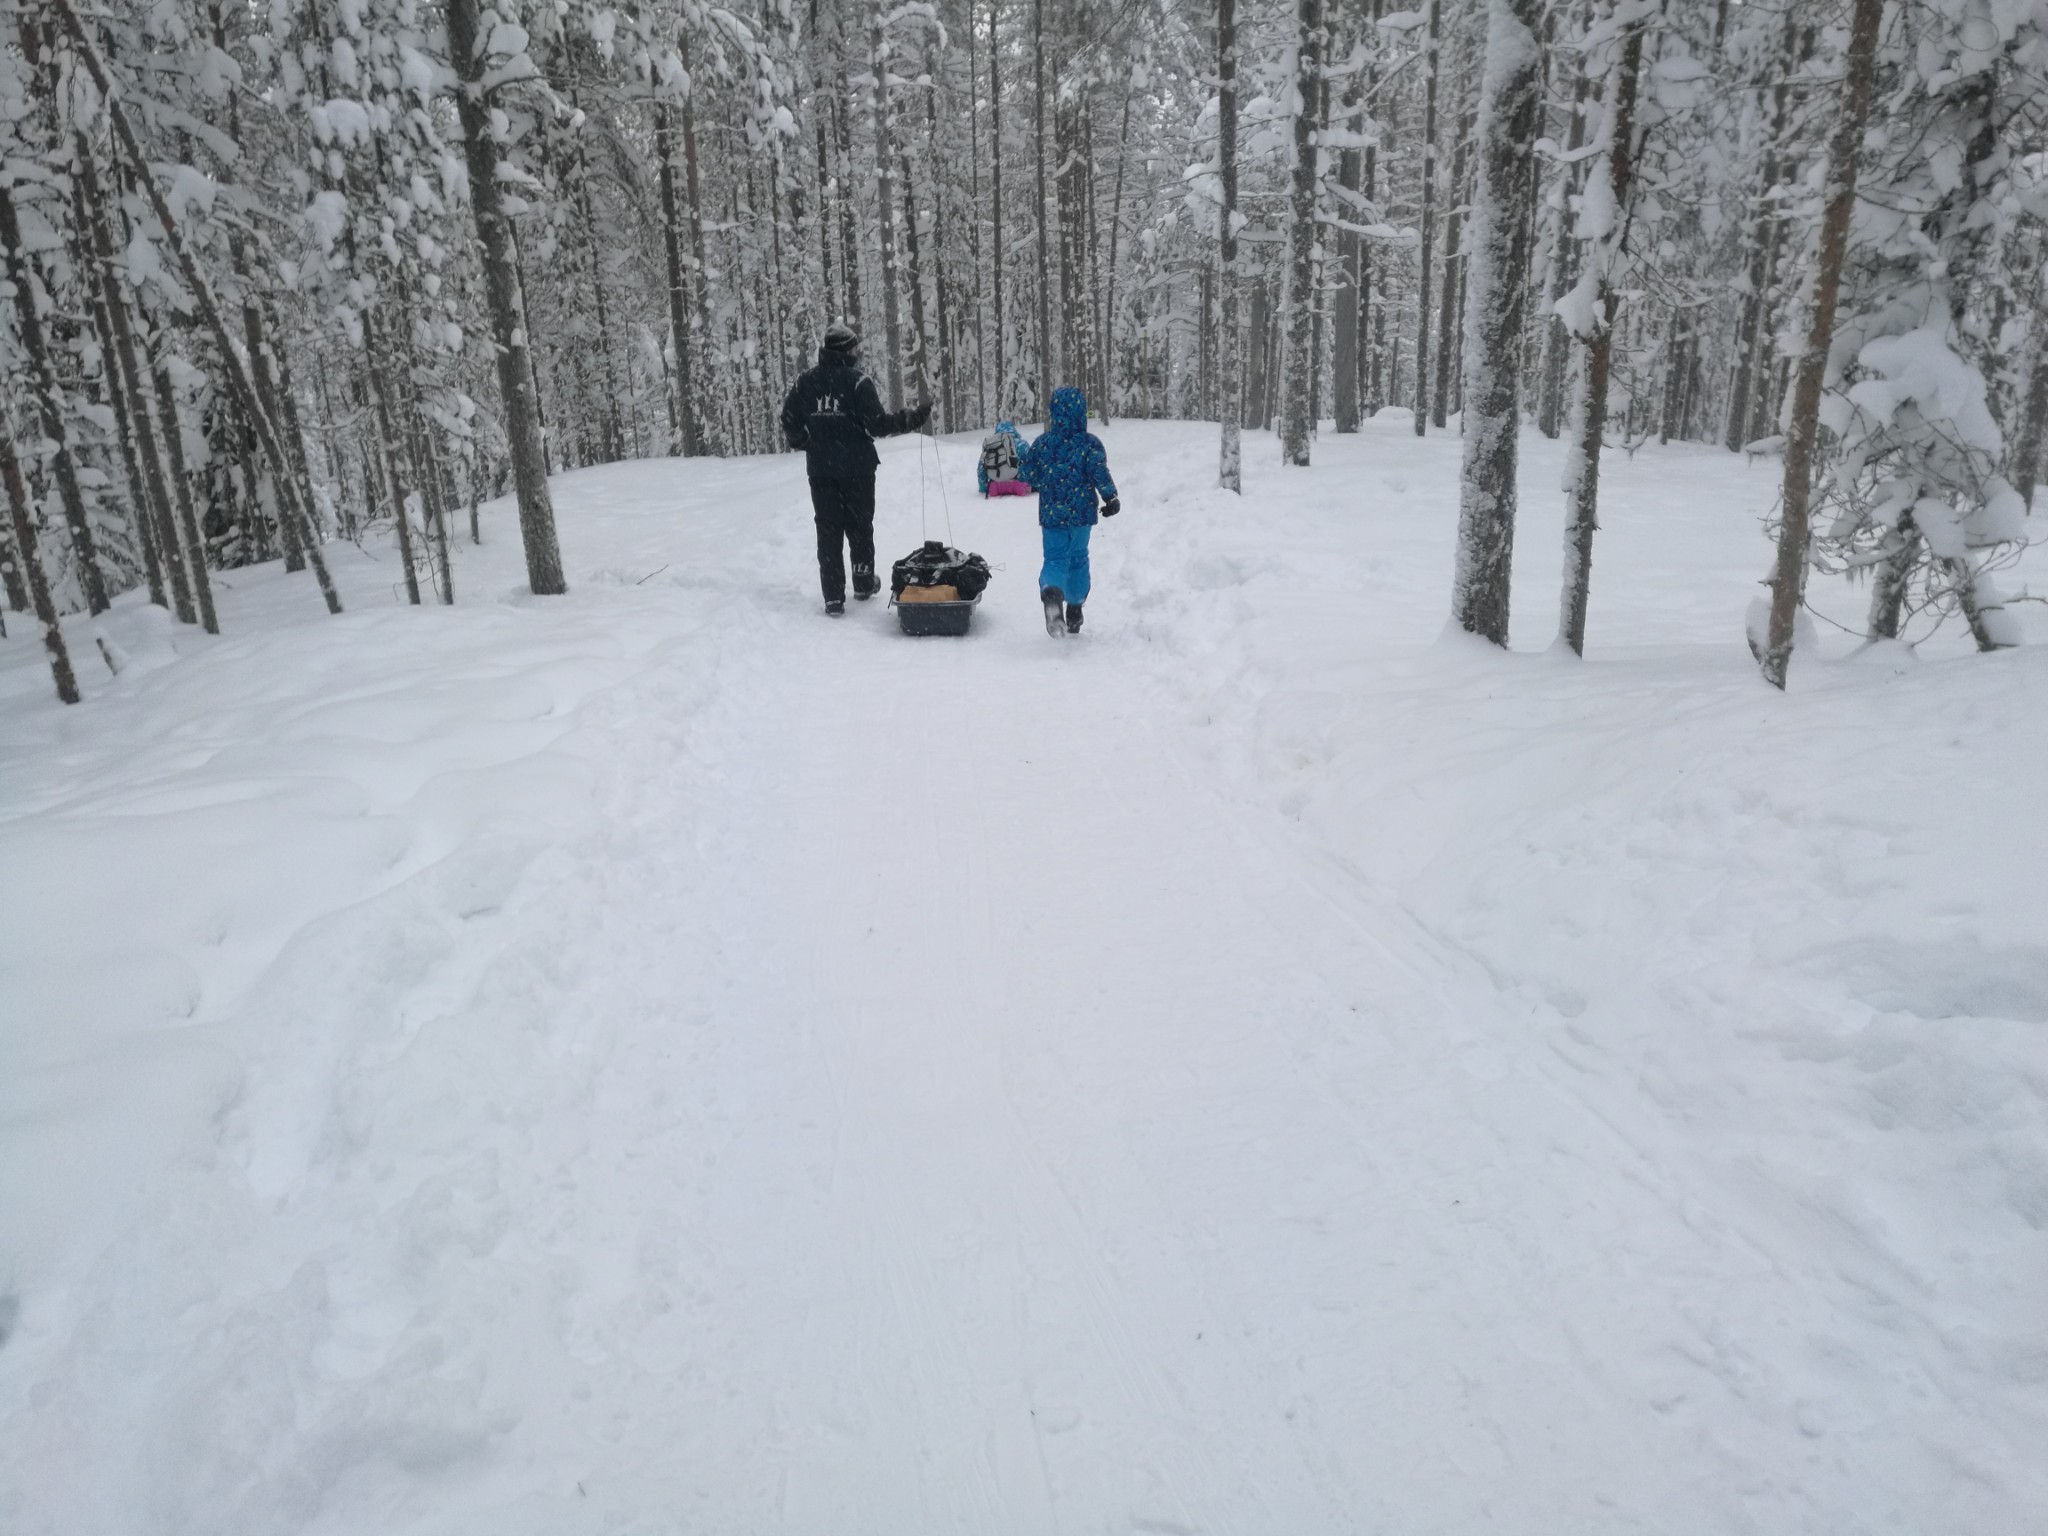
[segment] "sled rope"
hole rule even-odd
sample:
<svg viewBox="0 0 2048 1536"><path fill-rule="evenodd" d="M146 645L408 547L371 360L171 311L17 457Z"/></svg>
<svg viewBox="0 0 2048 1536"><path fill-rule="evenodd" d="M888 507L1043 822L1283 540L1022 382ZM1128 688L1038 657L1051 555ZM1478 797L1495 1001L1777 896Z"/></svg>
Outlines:
<svg viewBox="0 0 2048 1536"><path fill-rule="evenodd" d="M919 441L920 501L920 516L921 538L928 541L928 486L925 463L924 446L926 434L921 427L917 433ZM937 471L946 531L946 546L952 548L954 538L950 515L950 499L946 490L942 463L934 438L932 450L934 466Z"/></svg>

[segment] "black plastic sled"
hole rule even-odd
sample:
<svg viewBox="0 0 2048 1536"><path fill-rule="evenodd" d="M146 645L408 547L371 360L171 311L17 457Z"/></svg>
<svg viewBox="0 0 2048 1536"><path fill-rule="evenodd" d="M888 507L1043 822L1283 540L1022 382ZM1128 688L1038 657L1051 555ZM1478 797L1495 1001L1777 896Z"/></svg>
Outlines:
<svg viewBox="0 0 2048 1536"><path fill-rule="evenodd" d="M979 602L978 598L948 601L897 601L895 605L902 633L912 636L964 636L968 634L973 613Z"/></svg>
<svg viewBox="0 0 2048 1536"><path fill-rule="evenodd" d="M973 614L991 574L986 561L978 554L965 554L937 540L929 540L915 552L892 565L892 605L896 608L902 633L913 636L965 636L969 631Z"/></svg>

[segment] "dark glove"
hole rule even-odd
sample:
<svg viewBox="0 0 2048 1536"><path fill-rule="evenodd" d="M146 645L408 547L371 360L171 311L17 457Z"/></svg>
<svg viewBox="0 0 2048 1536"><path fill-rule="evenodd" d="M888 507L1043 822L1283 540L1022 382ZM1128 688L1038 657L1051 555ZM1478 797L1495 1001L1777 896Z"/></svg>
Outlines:
<svg viewBox="0 0 2048 1536"><path fill-rule="evenodd" d="M932 407L929 402L923 402L911 409L907 416L908 425L913 430L922 428L930 419Z"/></svg>
<svg viewBox="0 0 2048 1536"><path fill-rule="evenodd" d="M1112 496L1103 502L1100 510L1103 517L1114 517L1121 511L1119 497Z"/></svg>

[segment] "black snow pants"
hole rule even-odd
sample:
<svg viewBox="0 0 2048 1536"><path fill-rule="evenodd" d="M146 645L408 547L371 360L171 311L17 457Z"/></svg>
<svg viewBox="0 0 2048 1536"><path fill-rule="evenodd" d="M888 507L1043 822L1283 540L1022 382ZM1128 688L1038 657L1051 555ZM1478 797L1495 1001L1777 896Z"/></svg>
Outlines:
<svg viewBox="0 0 2048 1536"><path fill-rule="evenodd" d="M812 478L809 483L814 507L819 570L823 595L827 602L843 601L846 595L846 572L842 543L850 549L857 590L871 594L879 587L875 579L874 514L875 481L872 474L855 477Z"/></svg>

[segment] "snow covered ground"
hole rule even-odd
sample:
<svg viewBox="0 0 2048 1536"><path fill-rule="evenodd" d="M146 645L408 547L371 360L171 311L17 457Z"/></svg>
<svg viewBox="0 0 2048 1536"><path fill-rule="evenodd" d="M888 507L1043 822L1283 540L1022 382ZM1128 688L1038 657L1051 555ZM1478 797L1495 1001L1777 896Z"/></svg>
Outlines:
<svg viewBox="0 0 2048 1536"><path fill-rule="evenodd" d="M630 463L556 482L571 596L523 597L511 511L493 506L450 610L402 607L388 549L334 551L350 612L326 618L308 579L265 568L225 578L223 639L181 632L131 598L105 626L128 660L112 681L80 640L87 706L51 701L33 637L0 641L0 1529L12 1533L1245 1533L2041 1533L2048 1515L2048 617L2029 609L2030 648L1978 658L1957 637L1871 654L1826 630L1781 697L1759 683L1740 639L1774 467L1681 446L1608 463L1587 661L1550 654L1559 563L1556 446L1530 438L1514 655L1444 639L1458 446L1389 416L1290 472L1253 436L1242 503L1210 491L1214 428L1133 422L1104 430L1128 514L1101 530L1087 633L1055 644L1038 624L1032 505L970 500L972 442L943 444L955 540L1001 567L969 639L906 641L879 604L821 617L797 460ZM883 556L913 547L929 443L885 445Z"/></svg>

